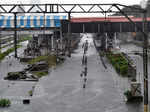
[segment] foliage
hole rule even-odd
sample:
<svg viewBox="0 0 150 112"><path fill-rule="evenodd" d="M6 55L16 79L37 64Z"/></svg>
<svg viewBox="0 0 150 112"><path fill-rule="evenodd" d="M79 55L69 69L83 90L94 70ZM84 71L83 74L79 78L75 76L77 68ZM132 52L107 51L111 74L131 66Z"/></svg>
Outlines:
<svg viewBox="0 0 150 112"><path fill-rule="evenodd" d="M10 53L14 51L15 50L14 46L13 48L11 48L2 53L0 53L0 60L4 59L5 57L6 56ZM17 45L17 48L20 48L21 46L22 45Z"/></svg>
<svg viewBox="0 0 150 112"><path fill-rule="evenodd" d="M129 100L133 97L131 92L132 91L128 90L124 92L124 94L128 100Z"/></svg>
<svg viewBox="0 0 150 112"><path fill-rule="evenodd" d="M14 51L16 49L13 47L11 48L10 48L4 52L2 53L0 53L0 60L4 59L5 57L6 56L10 53ZM18 42L18 43L28 40L32 39L32 36L28 35L30 36L22 37ZM17 48L20 48L21 46L22 45L17 45ZM7 47L7 45L5 46L3 46L3 48ZM12 42L12 44L13 44L13 43ZM10 47L10 44L9 45Z"/></svg>
<svg viewBox="0 0 150 112"><path fill-rule="evenodd" d="M41 61L47 61L49 66L49 67L57 65L56 64L56 56L54 55L51 55L47 56L39 56L33 59L28 62L30 64L34 64Z"/></svg>
<svg viewBox="0 0 150 112"><path fill-rule="evenodd" d="M108 59L109 59L111 63L114 67L118 73L119 73L123 76L127 76L128 70L128 62L121 53L119 54L114 54L111 52L107 52L106 55Z"/></svg>
<svg viewBox="0 0 150 112"><path fill-rule="evenodd" d="M106 54L102 51L98 54L102 57L106 56L104 55Z"/></svg>
<svg viewBox="0 0 150 112"><path fill-rule="evenodd" d="M33 95L33 91L31 90L27 92L30 94L28 95L32 96Z"/></svg>
<svg viewBox="0 0 150 112"><path fill-rule="evenodd" d="M120 67L120 74L124 75L123 76L127 74L128 72L128 66L127 65L123 65L121 66Z"/></svg>
<svg viewBox="0 0 150 112"><path fill-rule="evenodd" d="M28 62L30 64L35 64L42 61L46 61L48 63L48 67L56 66L56 56L54 55L47 55L49 56L45 55L47 56L39 56L33 59ZM35 75L40 78L43 76L46 76L48 73L48 71L37 71L39 72L34 72Z"/></svg>
<svg viewBox="0 0 150 112"><path fill-rule="evenodd" d="M47 60L48 56L39 56L33 59L28 62L30 64L34 64L38 62Z"/></svg>
<svg viewBox="0 0 150 112"><path fill-rule="evenodd" d="M11 105L11 101L8 99L0 99L0 107L7 107Z"/></svg>
<svg viewBox="0 0 150 112"><path fill-rule="evenodd" d="M143 100L143 96L133 96L131 90L126 90L124 93L125 97L126 95L127 101L128 102L142 102Z"/></svg>

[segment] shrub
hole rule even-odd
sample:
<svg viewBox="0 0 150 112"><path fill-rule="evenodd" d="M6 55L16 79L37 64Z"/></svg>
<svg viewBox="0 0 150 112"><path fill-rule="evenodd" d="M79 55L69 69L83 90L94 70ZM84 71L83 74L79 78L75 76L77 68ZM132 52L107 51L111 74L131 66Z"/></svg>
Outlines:
<svg viewBox="0 0 150 112"><path fill-rule="evenodd" d="M124 65L120 66L120 74L125 75L127 74L128 70L128 66L127 65Z"/></svg>
<svg viewBox="0 0 150 112"><path fill-rule="evenodd" d="M124 92L124 94L128 100L129 100L133 97L131 92L132 91L128 90Z"/></svg>
<svg viewBox="0 0 150 112"><path fill-rule="evenodd" d="M112 58L111 61L112 65L115 65L117 60L114 58Z"/></svg>
<svg viewBox="0 0 150 112"><path fill-rule="evenodd" d="M30 94L28 95L32 96L33 95L33 91L31 90L27 92Z"/></svg>
<svg viewBox="0 0 150 112"><path fill-rule="evenodd" d="M124 58L122 54L114 54L111 52L107 52L106 55L108 59L109 59L111 63L114 67L118 73L124 76L126 76L126 75L128 72L128 61Z"/></svg>
<svg viewBox="0 0 150 112"><path fill-rule="evenodd" d="M11 103L9 99L0 99L0 107L7 107L11 105Z"/></svg>
<svg viewBox="0 0 150 112"><path fill-rule="evenodd" d="M117 72L120 73L120 69L118 64L115 64L114 66Z"/></svg>

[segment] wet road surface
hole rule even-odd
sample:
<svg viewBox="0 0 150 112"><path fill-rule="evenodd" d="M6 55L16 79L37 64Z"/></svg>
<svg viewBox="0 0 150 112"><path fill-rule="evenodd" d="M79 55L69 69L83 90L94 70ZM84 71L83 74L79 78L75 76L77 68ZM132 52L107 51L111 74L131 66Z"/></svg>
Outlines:
<svg viewBox="0 0 150 112"><path fill-rule="evenodd" d="M100 60L93 43L91 43L89 49L88 48L87 61L88 72L87 79L87 85L85 89L82 88L83 80L80 76L80 74L83 69L82 65L81 67L82 54L83 56L82 43L72 56L71 58L67 58L63 64L58 66L54 69L51 72L48 76L41 78L39 82L36 85L35 91L33 96L31 99L31 105L24 105L21 103L21 98L17 98L20 100L14 99L20 103L13 103L10 108L4 109L0 109L0 112L142 112L141 104L134 104L130 105L125 103L125 101L121 84L123 80L122 78L119 78L117 74L110 64L106 61L107 69L104 68ZM16 97L27 96L26 94L33 84L21 82L19 83L15 82L16 85L6 89L7 88L1 89L5 91L1 93L8 96L11 95ZM0 83L5 85L7 87L7 83L4 83L0 81Z"/></svg>

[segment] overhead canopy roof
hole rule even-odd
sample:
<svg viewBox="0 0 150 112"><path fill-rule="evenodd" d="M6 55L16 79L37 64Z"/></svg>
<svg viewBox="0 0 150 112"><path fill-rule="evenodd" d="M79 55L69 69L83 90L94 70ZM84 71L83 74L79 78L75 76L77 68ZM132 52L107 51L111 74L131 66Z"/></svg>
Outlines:
<svg viewBox="0 0 150 112"><path fill-rule="evenodd" d="M45 27L60 27L60 21L63 20L64 20L68 17L64 16L56 15L55 16L51 15L47 15L45 16L17 16L17 27L20 28L30 28ZM14 16L0 16L0 28L14 28Z"/></svg>

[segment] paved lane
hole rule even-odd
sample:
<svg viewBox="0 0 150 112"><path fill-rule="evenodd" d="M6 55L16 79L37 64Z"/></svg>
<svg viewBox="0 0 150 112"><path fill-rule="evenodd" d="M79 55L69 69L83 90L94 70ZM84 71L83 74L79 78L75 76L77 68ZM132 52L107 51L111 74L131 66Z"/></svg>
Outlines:
<svg viewBox="0 0 150 112"><path fill-rule="evenodd" d="M39 112L43 111L45 112L49 112L49 110L52 112L135 112L140 112L142 111L138 111L138 109L127 106L124 101L122 93L121 94L118 87L116 84L115 76L113 76L113 73L117 75L115 71L114 72L110 66L108 70L104 68L94 47L93 43L92 42L91 46L88 51L88 77L87 86L84 90L82 87L83 82L80 76L81 70L83 69L81 65L81 61L83 52L80 45L78 50L76 50L76 53L72 55L71 59L67 59L63 66L60 66L53 71L49 76L44 78L40 81L40 86L41 84L44 89L45 95L40 98L35 98L32 102L33 112Z"/></svg>
<svg viewBox="0 0 150 112"><path fill-rule="evenodd" d="M97 53L93 44L94 43L90 43L90 47L88 50L87 64L88 70L88 74L87 87L84 89L82 88L83 80L80 76L80 74L82 70L81 62L83 51L81 47L81 43L79 47L72 56L72 57L67 59L64 63L53 70L51 72L48 76L41 78L41 79L36 86L34 95L31 101L31 104L26 106L24 105L12 105L10 108L6 109L9 112L64 112L141 112L140 107L141 106L127 105L126 105L121 92L122 92L120 88L120 84L118 81L116 72L112 68L107 62L108 69L105 69L100 61L99 57Z"/></svg>

